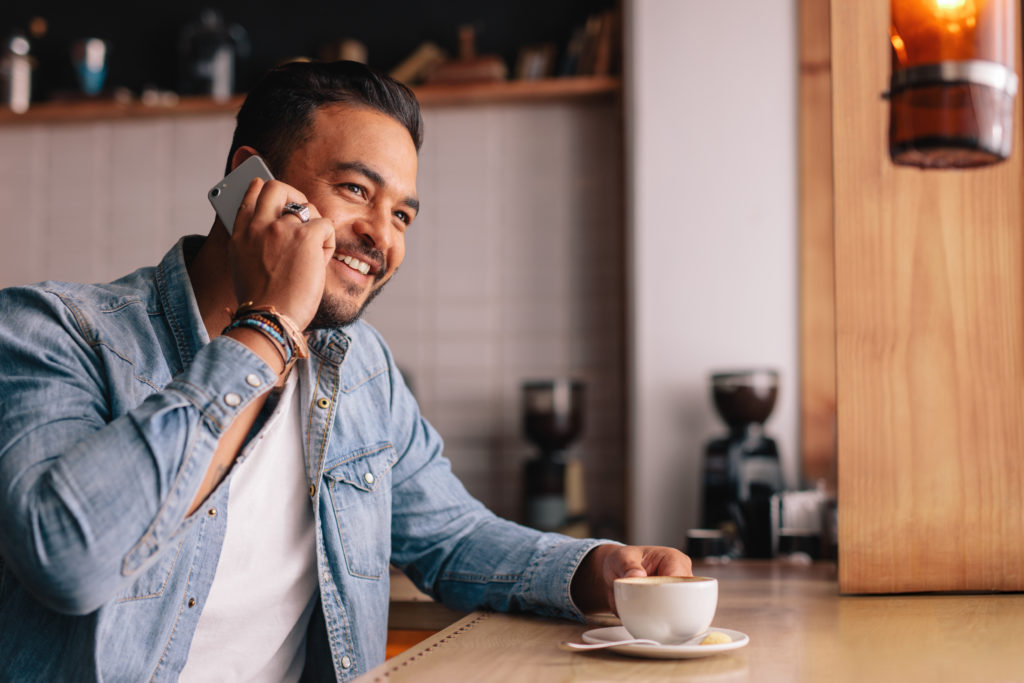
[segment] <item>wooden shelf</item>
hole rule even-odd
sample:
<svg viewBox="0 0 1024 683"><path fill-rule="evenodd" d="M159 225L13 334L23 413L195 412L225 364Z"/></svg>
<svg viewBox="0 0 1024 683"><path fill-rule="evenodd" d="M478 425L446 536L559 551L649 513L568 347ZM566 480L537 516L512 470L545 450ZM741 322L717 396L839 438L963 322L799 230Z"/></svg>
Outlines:
<svg viewBox="0 0 1024 683"><path fill-rule="evenodd" d="M504 102L549 100L609 96L619 92L622 83L618 77L575 77L546 79L533 81L514 81L420 86L414 90L422 106L452 106ZM35 103L25 114L17 114L5 109L0 109L0 125L75 122L167 116L187 116L235 113L241 105L244 96L238 95L224 102L216 102L207 97L182 97L171 105L148 105L136 100L120 102L111 99Z"/></svg>
<svg viewBox="0 0 1024 683"><path fill-rule="evenodd" d="M415 89L416 94L422 105L455 105L504 101L535 100L588 97L609 95L619 92L621 85L619 77L576 77L572 78L556 78L528 81L506 81L502 82L441 85L426 85Z"/></svg>
<svg viewBox="0 0 1024 683"><path fill-rule="evenodd" d="M149 105L137 100L129 102L121 102L110 99L59 101L33 103L25 114L17 114L5 109L0 109L0 125L52 123L75 123L101 120L142 118L166 116L182 116L236 112L242 101L242 97L234 97L225 102L217 102L207 97L182 97L174 105Z"/></svg>

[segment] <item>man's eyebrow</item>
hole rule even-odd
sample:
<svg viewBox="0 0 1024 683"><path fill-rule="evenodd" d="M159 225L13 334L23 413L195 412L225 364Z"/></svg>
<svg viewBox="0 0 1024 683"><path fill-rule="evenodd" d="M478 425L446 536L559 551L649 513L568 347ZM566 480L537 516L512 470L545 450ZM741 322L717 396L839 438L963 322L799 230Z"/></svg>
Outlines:
<svg viewBox="0 0 1024 683"><path fill-rule="evenodd" d="M356 171L367 178L376 185L381 188L385 188L387 184L385 180L380 174L361 162L337 162L334 166L334 172L347 171ZM403 199L403 203L418 213L420 208L420 201L414 197L410 196Z"/></svg>

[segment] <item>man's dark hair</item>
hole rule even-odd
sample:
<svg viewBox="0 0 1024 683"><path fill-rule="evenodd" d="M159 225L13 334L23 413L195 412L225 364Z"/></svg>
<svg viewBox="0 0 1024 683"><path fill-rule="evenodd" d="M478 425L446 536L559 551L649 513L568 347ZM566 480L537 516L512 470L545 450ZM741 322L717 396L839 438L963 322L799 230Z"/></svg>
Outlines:
<svg viewBox="0 0 1024 683"><path fill-rule="evenodd" d="M226 172L231 170L231 158L237 148L247 145L255 148L267 162L272 172L279 174L291 152L308 140L314 114L321 106L338 103L369 107L394 118L407 128L418 152L422 143L423 123L418 102L408 87L365 65L353 61L319 62L295 61L273 68L248 94L237 116L237 122L228 158Z"/></svg>

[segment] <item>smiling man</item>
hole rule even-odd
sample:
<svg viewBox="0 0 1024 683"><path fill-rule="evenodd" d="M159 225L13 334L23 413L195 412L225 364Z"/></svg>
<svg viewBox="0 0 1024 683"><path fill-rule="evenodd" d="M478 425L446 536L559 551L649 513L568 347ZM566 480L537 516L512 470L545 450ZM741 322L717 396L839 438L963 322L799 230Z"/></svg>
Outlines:
<svg viewBox="0 0 1024 683"><path fill-rule="evenodd" d="M417 104L409 89L356 63L294 63L272 71L245 100L229 154L229 171L254 154L264 158L277 179L251 182L230 233L218 218L206 237L185 237L154 268L144 268L112 283L93 285L52 282L0 291L0 680L288 681L349 679L383 661L386 636L389 562L401 568L423 589L452 607L523 611L579 619L584 611L608 609L613 578L629 575L690 573L690 561L678 550L547 535L498 518L470 496L451 473L440 438L420 413L384 342L359 316L403 262L405 234L420 208L415 179L423 128Z"/></svg>

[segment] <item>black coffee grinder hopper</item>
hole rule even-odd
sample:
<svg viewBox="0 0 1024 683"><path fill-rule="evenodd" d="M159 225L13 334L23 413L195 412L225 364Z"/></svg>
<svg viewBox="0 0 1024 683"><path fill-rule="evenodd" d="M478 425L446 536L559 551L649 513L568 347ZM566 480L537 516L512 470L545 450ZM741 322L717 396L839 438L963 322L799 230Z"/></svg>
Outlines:
<svg viewBox="0 0 1024 683"><path fill-rule="evenodd" d="M582 382L566 378L527 381L522 384L522 413L523 427L526 438L539 448L539 454L524 464L524 521L528 526L545 531L557 531L571 536L584 537L588 535L582 466L579 459L568 455L569 446L580 436L583 428L584 386Z"/></svg>
<svg viewBox="0 0 1024 683"><path fill-rule="evenodd" d="M733 554L749 557L772 557L771 496L783 490L784 485L777 443L764 433L764 424L773 410L778 394L778 372L770 369L749 369L714 373L710 377L712 399L718 413L728 426L727 436L711 439L705 449L702 525L706 529L719 529L732 542Z"/></svg>

